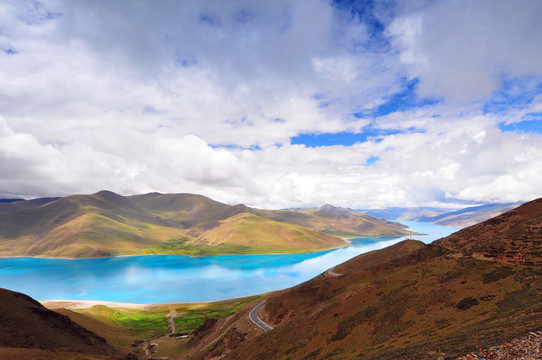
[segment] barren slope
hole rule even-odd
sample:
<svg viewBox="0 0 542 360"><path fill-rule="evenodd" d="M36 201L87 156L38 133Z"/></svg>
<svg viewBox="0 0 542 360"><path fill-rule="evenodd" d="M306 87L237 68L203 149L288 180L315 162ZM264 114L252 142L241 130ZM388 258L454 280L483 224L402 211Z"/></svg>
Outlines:
<svg viewBox="0 0 542 360"><path fill-rule="evenodd" d="M123 358L122 354L103 339L72 321L68 317L47 309L31 298L23 294L3 289L0 289L0 357L27 358L71 358L76 359L92 357L98 359Z"/></svg>
<svg viewBox="0 0 542 360"><path fill-rule="evenodd" d="M542 240L542 200L539 199L493 219L459 232L429 245L411 241L403 242L386 249L359 256L335 268L334 272L344 275L339 277L323 274L294 288L270 295L259 316L275 328L271 331L252 338L247 331L246 340L239 334L223 334L206 350L198 354L200 358L211 358L225 352L225 359L435 359L439 357L452 359L482 347L489 347L539 329L542 318L542 275L540 247Z"/></svg>

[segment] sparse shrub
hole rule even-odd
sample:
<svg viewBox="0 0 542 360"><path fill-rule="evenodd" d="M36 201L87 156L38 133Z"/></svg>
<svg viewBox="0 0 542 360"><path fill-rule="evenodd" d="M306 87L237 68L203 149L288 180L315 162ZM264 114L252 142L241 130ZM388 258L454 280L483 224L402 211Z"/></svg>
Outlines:
<svg viewBox="0 0 542 360"><path fill-rule="evenodd" d="M364 322L369 322L374 319L378 311L378 310L370 306L365 309L351 316L346 318L340 322L337 327L337 332L331 337L330 341L336 341L340 340L344 338L350 334L353 328Z"/></svg>
<svg viewBox="0 0 542 360"><path fill-rule="evenodd" d="M514 272L511 268L507 267L499 267L499 268L492 271L483 275L483 283L486 284L492 283L498 281L507 277L513 274Z"/></svg>
<svg viewBox="0 0 542 360"><path fill-rule="evenodd" d="M449 319L445 318L440 318L442 319L435 320L434 323L436 326L442 329L443 328L450 326L451 323Z"/></svg>
<svg viewBox="0 0 542 360"><path fill-rule="evenodd" d="M463 299L456 304L456 308L461 311L465 311L469 309L474 306L478 305L479 303L478 299L474 298L469 296Z"/></svg>

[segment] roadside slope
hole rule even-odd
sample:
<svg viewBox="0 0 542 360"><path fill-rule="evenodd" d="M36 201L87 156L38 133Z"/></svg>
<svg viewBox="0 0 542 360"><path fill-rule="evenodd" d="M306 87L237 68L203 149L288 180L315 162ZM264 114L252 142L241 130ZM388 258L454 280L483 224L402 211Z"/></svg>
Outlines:
<svg viewBox="0 0 542 360"><path fill-rule="evenodd" d="M542 321L542 272L539 248L542 238L542 200L538 199L500 216L452 235L428 245L413 241L406 241L385 249L362 255L336 267L335 271L344 276L334 277L324 274L291 289L269 295L259 314L263 321L273 326L273 330L249 340L239 341L233 347L231 339L224 334L220 341L223 350L229 345L225 359L288 359L415 359L456 358L481 347L489 347L538 330ZM523 256L493 256L497 245L501 250L516 247ZM218 352L199 352L200 359L216 357Z"/></svg>

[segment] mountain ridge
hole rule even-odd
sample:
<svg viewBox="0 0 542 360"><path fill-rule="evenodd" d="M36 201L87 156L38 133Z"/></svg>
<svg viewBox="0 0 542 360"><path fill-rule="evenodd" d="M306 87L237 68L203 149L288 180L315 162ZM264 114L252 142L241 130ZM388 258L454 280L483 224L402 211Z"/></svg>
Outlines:
<svg viewBox="0 0 542 360"><path fill-rule="evenodd" d="M501 214L519 206L523 202L516 202L512 203L496 203L471 206L460 209L439 208L431 207L412 207L408 208L396 207L381 209L368 209L359 211L381 218L390 220L409 221L430 222L438 225L459 227L462 228L480 223L488 219Z"/></svg>
<svg viewBox="0 0 542 360"><path fill-rule="evenodd" d="M293 288L273 293L265 297L267 301L259 313L260 318L273 327L272 331L262 334L247 327L244 313L211 326L206 333L215 335L212 339L200 332L189 348L191 358L204 359L219 357L230 359L340 359L454 359L472 351L508 341L539 329L542 317L542 255L539 250L542 242L542 199L538 199L496 217L426 245L417 241L407 240L385 249L363 254L333 268L333 273L342 274L336 277L327 272ZM513 256L505 252L500 256L491 256L495 250L503 248L521 252L523 256Z"/></svg>
<svg viewBox="0 0 542 360"><path fill-rule="evenodd" d="M73 195L51 201L37 199L18 202L20 206L12 211L0 212L0 255L9 256L96 257L123 255L168 253L172 254L205 255L275 253L316 251L340 247L347 245L338 236L357 237L362 236L407 235L413 233L406 230L403 225L374 218L350 210L328 206L326 211L286 211L253 209L242 204L227 205L198 194L165 194L153 193L129 196L122 196L110 191L102 191L89 195ZM259 239L266 240L266 247L258 243ZM247 243L246 238L254 239L253 243ZM337 215L330 213L332 209ZM220 237L227 241L219 241Z"/></svg>

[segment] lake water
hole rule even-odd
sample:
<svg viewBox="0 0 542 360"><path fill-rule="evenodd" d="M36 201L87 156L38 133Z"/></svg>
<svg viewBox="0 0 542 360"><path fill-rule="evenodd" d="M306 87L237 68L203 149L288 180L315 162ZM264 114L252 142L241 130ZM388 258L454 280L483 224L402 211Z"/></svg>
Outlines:
<svg viewBox="0 0 542 360"><path fill-rule="evenodd" d="M179 255L159 255L70 260L64 259L29 258L0 258L0 287L22 292L40 300L66 299L75 300L99 300L138 303L186 302L213 301L262 293L291 287L309 279L334 266L365 252L386 247L401 241L404 237L394 238L361 238L352 240L352 245L339 249L306 254L270 255L240 255L191 258ZM427 243L456 231L458 228L440 226L429 223L403 222L413 230L427 235L414 237Z"/></svg>

